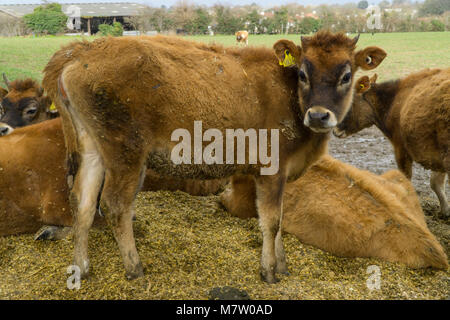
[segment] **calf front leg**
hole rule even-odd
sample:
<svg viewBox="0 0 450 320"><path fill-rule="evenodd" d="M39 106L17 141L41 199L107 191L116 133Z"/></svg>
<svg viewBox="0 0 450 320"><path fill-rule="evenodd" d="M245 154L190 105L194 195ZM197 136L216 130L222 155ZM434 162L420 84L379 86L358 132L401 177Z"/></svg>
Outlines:
<svg viewBox="0 0 450 320"><path fill-rule="evenodd" d="M275 283L279 280L275 276L275 271L286 273L287 270L281 232L282 206L282 200L286 179L284 176L276 175L278 176L261 176L256 181L256 202L259 218L259 222L263 237L263 241L261 261L261 276L263 280L269 283Z"/></svg>
<svg viewBox="0 0 450 320"><path fill-rule="evenodd" d="M442 217L446 217L450 216L450 209L447 200L445 192L445 185L446 175L448 175L444 172L435 172L433 171L431 175L430 183L431 187L436 194L439 200L440 204L440 214Z"/></svg>
<svg viewBox="0 0 450 320"><path fill-rule="evenodd" d="M396 148L395 149L395 157L399 170L403 172L407 178L411 180L412 174L412 159L404 148L398 147Z"/></svg>

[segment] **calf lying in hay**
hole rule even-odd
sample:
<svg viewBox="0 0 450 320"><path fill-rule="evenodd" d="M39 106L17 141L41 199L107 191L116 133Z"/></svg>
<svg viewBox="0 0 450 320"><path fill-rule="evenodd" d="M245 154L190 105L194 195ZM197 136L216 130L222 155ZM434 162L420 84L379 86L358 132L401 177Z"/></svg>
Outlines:
<svg viewBox="0 0 450 320"><path fill-rule="evenodd" d="M41 122L45 120L52 119L58 116L57 110L52 103L49 97L45 96L43 88L37 82L30 78L22 80L9 81L4 73L3 75L4 80L7 90L0 87L0 136L9 134L16 128L25 126Z"/></svg>
<svg viewBox="0 0 450 320"><path fill-rule="evenodd" d="M283 202L283 230L296 236L301 242L312 245L339 256L350 257L374 257L393 262L401 262L413 268L433 267L445 270L448 266L447 257L440 244L428 229L424 217L418 198L411 183L403 174L394 169L380 176L350 166L328 156L324 157L308 169L304 176L294 182L287 184ZM248 176L233 177L230 185L221 195L221 201L231 214L243 218L256 217L255 196L255 187L253 178Z"/></svg>
<svg viewBox="0 0 450 320"><path fill-rule="evenodd" d="M43 226L47 225L56 226L72 226L72 215L69 208L68 197L69 192L65 178L67 170L64 164L65 156L64 138L60 118L14 130L11 134L4 136L0 138L0 236L24 233L33 233ZM163 178L151 170L147 170L147 178L143 186L143 191L171 190L180 190L195 195L205 195L218 192L225 182L219 180L203 181L199 182L187 179ZM58 238L64 236L66 230L53 227L44 229L35 236L39 238ZM95 221L100 224L103 220L97 215Z"/></svg>
<svg viewBox="0 0 450 320"><path fill-rule="evenodd" d="M288 186L284 202L284 230L295 235L303 242L313 245L337 255L353 257L376 257L392 261L403 262L413 267L445 267L447 260L439 244L427 229L417 198L410 183L396 170L379 177L356 169L327 157L307 171L304 177ZM60 118L18 129L10 135L0 138L0 217L0 236L23 233L33 233L45 225L36 235L42 239L57 239L65 236L72 231L72 215L69 209L64 162L64 144ZM187 181L159 176L148 169L144 190L181 190L195 195L215 193L223 186L224 181ZM253 181L247 178L239 179L234 178L233 187L222 194L223 202L230 212L241 217L256 216ZM371 195L383 185L385 196L380 200L378 193ZM104 224L104 219L96 215L96 224ZM328 190L326 194L322 194L321 201L317 201L317 193ZM401 233L391 234L397 226Z"/></svg>

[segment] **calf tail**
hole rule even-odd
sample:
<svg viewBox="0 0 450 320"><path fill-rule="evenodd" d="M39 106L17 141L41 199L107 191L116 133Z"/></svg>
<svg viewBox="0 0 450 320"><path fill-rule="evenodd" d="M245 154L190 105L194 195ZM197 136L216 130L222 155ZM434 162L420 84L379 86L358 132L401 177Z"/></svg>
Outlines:
<svg viewBox="0 0 450 320"><path fill-rule="evenodd" d="M72 189L74 179L77 173L80 164L79 145L77 133L69 111L70 105L62 81L62 74L66 66L70 65L82 52L88 50L91 45L89 41L76 41L64 47L55 53L47 65L44 70L43 86L49 96L55 105L62 118L63 130L65 139L66 153L67 179L69 189Z"/></svg>

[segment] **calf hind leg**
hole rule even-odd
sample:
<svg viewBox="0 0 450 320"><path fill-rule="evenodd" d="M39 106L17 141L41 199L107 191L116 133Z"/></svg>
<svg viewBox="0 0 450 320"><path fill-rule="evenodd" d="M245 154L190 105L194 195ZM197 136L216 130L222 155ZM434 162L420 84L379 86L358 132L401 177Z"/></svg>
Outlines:
<svg viewBox="0 0 450 320"><path fill-rule="evenodd" d="M88 252L88 233L94 219L96 210L97 198L100 190L104 175L104 169L101 157L92 139L87 134L83 134L80 139L82 148L81 157L81 164L75 179L74 185L70 195L70 202L74 215L74 264L80 268L81 277L84 278L88 276L89 267Z"/></svg>
<svg viewBox="0 0 450 320"><path fill-rule="evenodd" d="M125 172L121 172L118 165L114 169L106 171L104 188L101 196L100 205L112 230L119 247L126 271L126 277L130 280L139 277L143 275L143 268L135 245L135 241L133 232L132 223L134 212L133 206L138 187L141 174L141 166L134 169L129 169Z"/></svg>
<svg viewBox="0 0 450 320"><path fill-rule="evenodd" d="M443 217L449 217L450 215L450 208L448 204L445 192L446 178L447 174L444 172L435 172L433 171L431 175L430 183L431 187L436 194L439 200L440 204L440 215Z"/></svg>

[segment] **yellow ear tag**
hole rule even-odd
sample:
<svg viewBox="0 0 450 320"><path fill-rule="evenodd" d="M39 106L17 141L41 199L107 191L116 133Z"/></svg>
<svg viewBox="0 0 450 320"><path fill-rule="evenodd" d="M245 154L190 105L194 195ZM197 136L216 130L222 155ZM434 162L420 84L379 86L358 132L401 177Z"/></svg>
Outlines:
<svg viewBox="0 0 450 320"><path fill-rule="evenodd" d="M54 103L53 102L49 108L50 111L56 111L56 107Z"/></svg>
<svg viewBox="0 0 450 320"><path fill-rule="evenodd" d="M284 61L279 61L279 64L285 67L289 67L290 66L295 65L295 59L290 53L288 50L285 50L285 56Z"/></svg>
<svg viewBox="0 0 450 320"><path fill-rule="evenodd" d="M360 88L363 89L365 88L364 84L360 84Z"/></svg>

